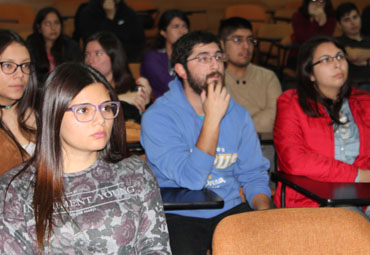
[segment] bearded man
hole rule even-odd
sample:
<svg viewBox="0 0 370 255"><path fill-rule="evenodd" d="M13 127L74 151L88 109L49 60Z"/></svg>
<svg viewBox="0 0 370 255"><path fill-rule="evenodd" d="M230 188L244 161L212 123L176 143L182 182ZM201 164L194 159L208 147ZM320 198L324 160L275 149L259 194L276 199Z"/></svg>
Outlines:
<svg viewBox="0 0 370 255"><path fill-rule="evenodd" d="M269 163L262 155L259 141L251 118L247 111L232 99L224 85L224 63L226 59L217 37L207 32L195 31L183 36L174 44L171 63L178 77L169 83L170 90L157 100L145 113L142 119L141 136L141 142L145 150L148 163L156 176L160 187L183 187L191 190L210 189L224 199L224 207L220 209L186 210L165 212L169 230L171 247L173 254L206 254L206 250L211 248L211 242L214 229L221 219L232 214L254 210L268 209L271 205L270 198L271 194L268 175ZM239 187L243 187L247 203L242 203Z"/></svg>

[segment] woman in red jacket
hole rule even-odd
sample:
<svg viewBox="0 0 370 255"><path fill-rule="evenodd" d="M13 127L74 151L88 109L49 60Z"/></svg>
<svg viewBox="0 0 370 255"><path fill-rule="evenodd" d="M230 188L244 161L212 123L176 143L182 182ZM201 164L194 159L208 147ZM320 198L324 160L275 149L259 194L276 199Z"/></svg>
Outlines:
<svg viewBox="0 0 370 255"><path fill-rule="evenodd" d="M351 87L347 81L348 67L345 50L334 38L327 36L318 36L311 39L301 46L298 58L297 76L298 86L296 90L288 90L280 96L277 102L277 114L274 129L274 141L279 162L279 171L283 171L289 174L305 176L314 180L329 182L370 182L370 93L360 90ZM297 192L287 187L286 192L286 207L310 207L319 206L316 202ZM279 182L274 200L275 204L280 208L281 185Z"/></svg>

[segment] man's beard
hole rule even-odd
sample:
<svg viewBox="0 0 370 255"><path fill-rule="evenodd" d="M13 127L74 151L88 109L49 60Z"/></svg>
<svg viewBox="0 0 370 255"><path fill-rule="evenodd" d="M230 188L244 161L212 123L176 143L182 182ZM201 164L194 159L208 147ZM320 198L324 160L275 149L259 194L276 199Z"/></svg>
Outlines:
<svg viewBox="0 0 370 255"><path fill-rule="evenodd" d="M221 76L221 83L223 87L224 85L224 76L221 72L215 71L217 72L213 72L207 75L204 81L199 80L201 79L196 79L195 77L191 75L189 71L187 69L187 72L188 82L190 86L196 94L200 95L205 88L207 91L208 86L208 82L207 84L208 78L209 78L215 75L219 75L220 78Z"/></svg>

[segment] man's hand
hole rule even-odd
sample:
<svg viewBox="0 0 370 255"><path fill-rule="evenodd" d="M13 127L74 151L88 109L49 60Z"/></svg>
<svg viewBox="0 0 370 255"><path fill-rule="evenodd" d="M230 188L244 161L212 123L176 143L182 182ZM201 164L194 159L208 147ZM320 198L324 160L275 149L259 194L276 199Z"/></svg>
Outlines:
<svg viewBox="0 0 370 255"><path fill-rule="evenodd" d="M262 210L271 208L271 204L270 200L268 196L264 194L256 194L253 198L252 202L252 206L254 209L255 210Z"/></svg>
<svg viewBox="0 0 370 255"><path fill-rule="evenodd" d="M361 169L357 170L359 171L359 182L370 182L370 170L366 169Z"/></svg>
<svg viewBox="0 0 370 255"><path fill-rule="evenodd" d="M208 85L207 92L203 91L201 94L201 100L203 105L203 109L205 116L202 128L200 135L196 144L197 148L210 155L215 156L218 142L219 132L219 125L227 110L230 99L230 95L227 93L226 88L222 86L220 82L212 82Z"/></svg>
<svg viewBox="0 0 370 255"><path fill-rule="evenodd" d="M201 99L203 106L203 110L206 118L217 123L221 122L221 121L227 110L230 100L230 95L220 81L213 81L208 84L207 91L205 89L201 94Z"/></svg>
<svg viewBox="0 0 370 255"><path fill-rule="evenodd" d="M367 59L370 59L370 49L358 48L346 47L347 55L348 60L353 64L359 66L367 66Z"/></svg>

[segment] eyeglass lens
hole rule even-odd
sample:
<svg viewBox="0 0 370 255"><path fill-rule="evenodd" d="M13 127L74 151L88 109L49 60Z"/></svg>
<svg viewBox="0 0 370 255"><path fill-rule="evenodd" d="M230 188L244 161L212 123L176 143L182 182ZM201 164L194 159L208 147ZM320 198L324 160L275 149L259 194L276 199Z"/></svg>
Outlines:
<svg viewBox="0 0 370 255"><path fill-rule="evenodd" d="M24 74L30 74L32 71L32 66L30 62L26 63L18 64L11 62L0 62L2 71L6 74L10 74L15 73L18 68L19 66Z"/></svg>
<svg viewBox="0 0 370 255"><path fill-rule="evenodd" d="M90 104L80 105L72 107L74 110L75 115L78 121L83 122L87 122L92 121L96 114L97 108L99 108L100 112L102 115L104 119L114 119L118 114L118 109L119 109L117 104L113 102L108 102L102 104L98 106Z"/></svg>

